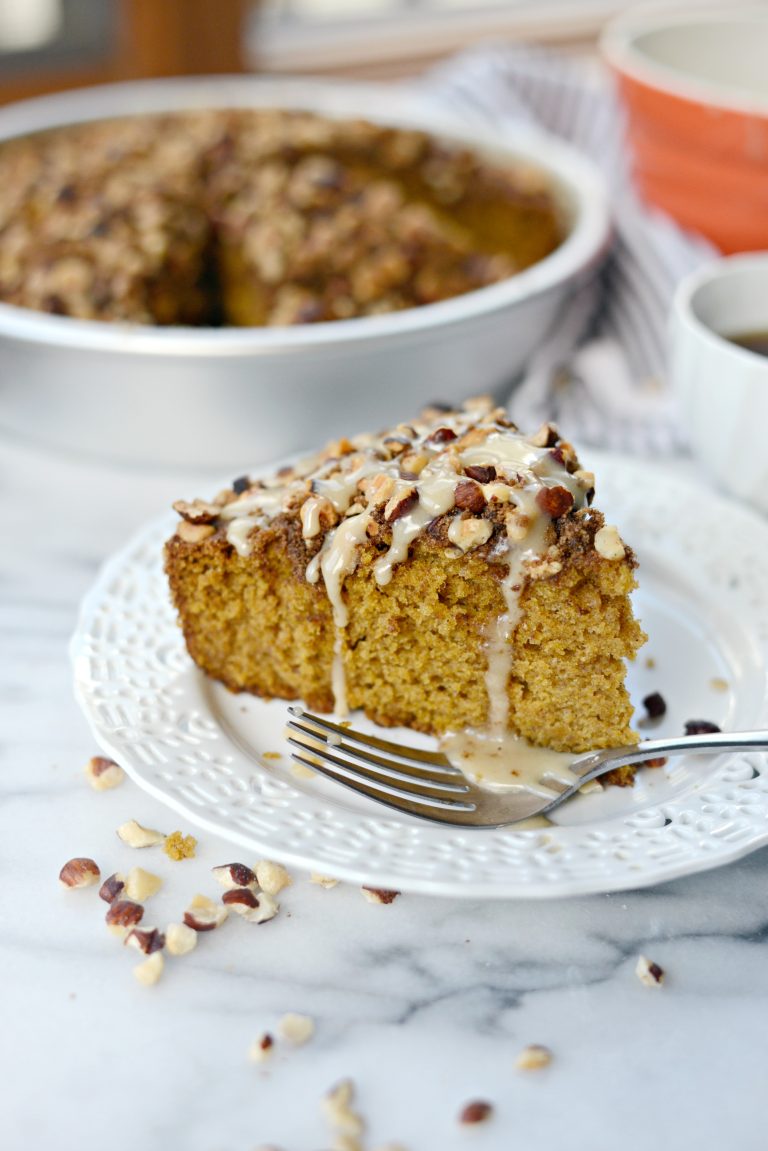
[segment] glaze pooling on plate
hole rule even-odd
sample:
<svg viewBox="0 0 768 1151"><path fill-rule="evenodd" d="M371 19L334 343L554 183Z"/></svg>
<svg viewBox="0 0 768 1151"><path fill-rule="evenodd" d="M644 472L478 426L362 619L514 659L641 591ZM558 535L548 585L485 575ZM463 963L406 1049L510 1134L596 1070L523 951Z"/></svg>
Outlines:
<svg viewBox="0 0 768 1151"><path fill-rule="evenodd" d="M287 761L264 757L285 748L282 733L286 705L231 694L205 680L191 665L168 602L160 556L171 519L150 526L106 566L85 602L72 649L77 694L100 746L121 763L137 782L193 822L257 854L357 883L444 895L541 898L640 887L728 862L768 842L768 763L763 755L748 753L699 762L671 761L668 769L643 772L634 788L581 798L559 811L557 826L529 831L459 831L410 821L324 783L293 777ZM644 583L638 600L656 666L647 669L643 653L631 674L637 699L657 687L670 703L667 730L679 730L685 718L706 717L733 728L768 726L768 592L763 575L768 554L768 524L712 493L702 502L700 488L664 471L606 457L597 461L606 512L617 511L640 556ZM711 687L712 680L727 680L729 691Z"/></svg>

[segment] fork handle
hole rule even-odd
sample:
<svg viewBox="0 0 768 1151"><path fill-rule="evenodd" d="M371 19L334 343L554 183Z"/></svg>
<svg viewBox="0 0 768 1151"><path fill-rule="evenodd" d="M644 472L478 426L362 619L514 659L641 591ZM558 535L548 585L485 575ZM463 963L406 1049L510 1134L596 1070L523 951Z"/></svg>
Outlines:
<svg viewBox="0 0 768 1151"><path fill-rule="evenodd" d="M768 750L768 730L709 733L698 735L643 741L636 745L591 752L570 764L570 770L579 777L579 786L614 768L640 763L648 759L677 754L753 750Z"/></svg>

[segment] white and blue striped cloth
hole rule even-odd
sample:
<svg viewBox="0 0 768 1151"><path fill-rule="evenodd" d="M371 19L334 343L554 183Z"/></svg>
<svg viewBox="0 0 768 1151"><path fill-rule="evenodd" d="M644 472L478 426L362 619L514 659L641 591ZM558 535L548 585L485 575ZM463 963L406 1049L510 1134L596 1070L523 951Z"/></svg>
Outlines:
<svg viewBox="0 0 768 1151"><path fill-rule="evenodd" d="M622 113L609 78L576 61L536 49L506 45L475 48L437 67L424 78L430 95L468 122L492 123L499 131L522 122L533 123L573 144L597 163L610 188L616 236L611 256L597 284L576 296L551 339L534 355L511 402L512 417L525 429L552 418L572 440L629 452L659 454L679 451L686 441L664 378L670 304L676 285L683 276L713 256L714 250L707 242L684 232L670 218L643 205L632 187Z"/></svg>

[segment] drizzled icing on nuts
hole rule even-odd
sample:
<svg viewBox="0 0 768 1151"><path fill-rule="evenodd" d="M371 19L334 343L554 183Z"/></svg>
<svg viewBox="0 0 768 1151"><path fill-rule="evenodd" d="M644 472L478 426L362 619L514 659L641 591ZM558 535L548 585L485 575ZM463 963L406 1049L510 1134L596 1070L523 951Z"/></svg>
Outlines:
<svg viewBox="0 0 768 1151"><path fill-rule="evenodd" d="M413 424L332 444L326 450L271 479L256 481L221 499L215 527L241 556L249 555L253 533L284 513L299 521L309 557L305 572L309 584L323 584L331 605L336 632L332 676L336 714L347 714L344 654L348 615L343 582L355 571L363 548L374 538L378 552L372 571L380 587L388 586L396 566L407 559L411 546L444 516L444 535L456 556L485 547L489 563L498 565L505 609L490 626L486 638L490 730L501 735L506 728L512 649L510 641L520 617L520 594L528 579L547 578L560 570L551 527L554 520L586 506L592 494L592 475L581 471L574 451L550 424L528 439L488 399L469 400L460 411L428 410Z"/></svg>

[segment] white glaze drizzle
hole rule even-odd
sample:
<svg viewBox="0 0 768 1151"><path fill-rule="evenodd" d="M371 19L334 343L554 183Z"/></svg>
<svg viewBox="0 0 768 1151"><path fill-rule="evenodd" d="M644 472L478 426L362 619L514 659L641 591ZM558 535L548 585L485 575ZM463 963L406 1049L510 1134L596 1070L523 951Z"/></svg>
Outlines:
<svg viewBox="0 0 768 1151"><path fill-rule="evenodd" d="M531 790L545 797L554 796L560 788L548 786L548 781L569 786L578 779L569 766L575 757L573 753L563 753L532 745L524 738L508 731L499 736L491 735L488 731L471 730L447 733L440 741L441 749L453 765L457 767L472 781L489 790L500 791ZM590 781L582 790L586 792L603 790L599 781Z"/></svg>

